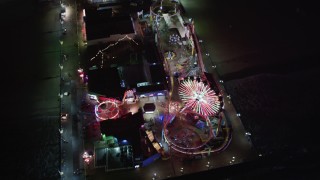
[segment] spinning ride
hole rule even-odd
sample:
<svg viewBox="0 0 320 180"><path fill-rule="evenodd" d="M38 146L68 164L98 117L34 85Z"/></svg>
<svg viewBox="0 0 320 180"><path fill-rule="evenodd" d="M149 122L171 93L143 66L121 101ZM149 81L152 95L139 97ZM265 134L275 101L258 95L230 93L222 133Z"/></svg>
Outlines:
<svg viewBox="0 0 320 180"><path fill-rule="evenodd" d="M119 113L119 108L118 104L120 104L120 101L116 100L117 99L105 98L104 101L100 102L99 104L95 106L95 113L96 117L100 120L114 119L118 117Z"/></svg>

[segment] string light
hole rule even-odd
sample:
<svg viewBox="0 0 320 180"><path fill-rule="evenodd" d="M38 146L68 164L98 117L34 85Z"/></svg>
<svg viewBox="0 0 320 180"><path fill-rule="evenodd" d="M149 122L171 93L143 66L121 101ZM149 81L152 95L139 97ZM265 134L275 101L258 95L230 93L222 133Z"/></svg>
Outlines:
<svg viewBox="0 0 320 180"><path fill-rule="evenodd" d="M112 44L110 44L105 48L103 49L98 51L95 56L94 56L89 60L91 61L93 60L101 54L102 58L103 56L103 52L111 47L115 46L116 45L120 42L126 39L130 40L136 44L137 45L139 45L135 40L131 38L127 35L125 35L125 36L117 40L118 41ZM102 63L103 65L103 62Z"/></svg>

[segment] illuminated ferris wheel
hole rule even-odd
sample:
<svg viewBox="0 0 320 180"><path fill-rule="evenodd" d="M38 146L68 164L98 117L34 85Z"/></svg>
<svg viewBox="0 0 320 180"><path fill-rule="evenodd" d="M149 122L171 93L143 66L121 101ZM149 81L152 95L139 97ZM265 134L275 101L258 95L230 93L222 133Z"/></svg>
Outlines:
<svg viewBox="0 0 320 180"><path fill-rule="evenodd" d="M203 82L199 82L195 80L191 80L189 79L182 82L179 87L179 95L182 101L184 102L185 106L195 112L205 116L212 116L218 113L220 109L220 103L219 98L215 93L209 86L204 84Z"/></svg>

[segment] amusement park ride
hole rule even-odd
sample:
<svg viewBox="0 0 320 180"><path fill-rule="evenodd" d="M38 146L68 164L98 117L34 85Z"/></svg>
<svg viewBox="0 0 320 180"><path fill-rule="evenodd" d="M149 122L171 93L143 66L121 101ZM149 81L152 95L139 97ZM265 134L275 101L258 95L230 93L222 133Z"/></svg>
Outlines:
<svg viewBox="0 0 320 180"><path fill-rule="evenodd" d="M97 99L98 103L95 107L95 114L97 118L101 121L111 119L115 119L120 117L125 114L123 112L123 110L127 108L123 107L124 104L133 104L137 102L138 100L136 95L134 91L132 90L127 90L125 93L122 101L112 98L108 98L101 96Z"/></svg>

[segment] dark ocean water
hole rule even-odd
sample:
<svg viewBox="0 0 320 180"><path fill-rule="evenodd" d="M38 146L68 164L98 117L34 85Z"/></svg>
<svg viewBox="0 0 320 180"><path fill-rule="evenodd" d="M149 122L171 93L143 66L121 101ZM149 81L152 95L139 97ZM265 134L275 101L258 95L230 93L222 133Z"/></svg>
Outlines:
<svg viewBox="0 0 320 180"><path fill-rule="evenodd" d="M187 16L192 17L195 21L197 33L204 41L214 61L217 63L220 75L228 79L240 78L252 74L258 73L256 67L262 68L266 71L283 71L276 66L287 64L294 64L300 63L302 59L313 62L316 58L309 58L310 56L318 58L319 41L320 39L318 21L319 15L318 11L314 5L309 2L296 0L290 1L255 1L251 0L240 1L230 0L224 1L200 0L194 1L182 0ZM233 74L244 69L246 73ZM285 68L284 71L289 71Z"/></svg>
<svg viewBox="0 0 320 180"><path fill-rule="evenodd" d="M0 179L42 179L39 177L45 177L48 179L56 179L59 166L58 157L59 139L55 127L57 127L58 113L55 118L47 117L45 113L32 116L36 113L34 108L38 101L47 101L42 94L51 93L43 89L43 81L39 81L44 70L54 67L42 67L44 60L39 58L43 51L39 45L40 38L39 34L41 26L38 22L39 10L36 1L9 0L5 2L1 2L0 7L1 14L0 19L2 26L0 31L2 36L1 40L2 44L1 52L2 80L2 110L1 151L3 154L4 171L0 175ZM38 107L39 112L45 112L47 107Z"/></svg>

